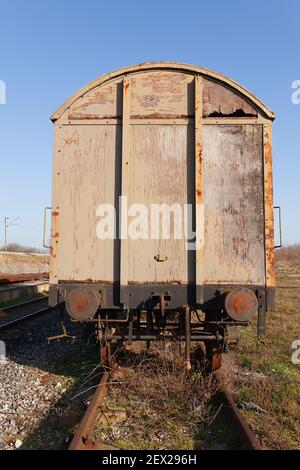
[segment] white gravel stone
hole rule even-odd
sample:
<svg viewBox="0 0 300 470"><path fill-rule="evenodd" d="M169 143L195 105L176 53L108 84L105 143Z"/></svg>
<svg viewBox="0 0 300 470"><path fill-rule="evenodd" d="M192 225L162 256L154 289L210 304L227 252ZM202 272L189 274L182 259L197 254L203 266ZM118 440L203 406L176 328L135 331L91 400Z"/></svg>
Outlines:
<svg viewBox="0 0 300 470"><path fill-rule="evenodd" d="M67 390L67 379L55 372L55 366L59 364L63 352L71 346L67 343L47 343L47 336L57 334L58 328L56 320L47 313L47 318L39 318L30 323L23 324L21 334L8 331L1 339L6 342L7 355L5 363L0 364L0 450L16 449L26 444L26 440L39 426L57 402ZM32 336L32 343L28 342L28 328L35 332Z"/></svg>
<svg viewBox="0 0 300 470"><path fill-rule="evenodd" d="M15 442L15 448L18 448L22 446L22 441L19 439L18 438Z"/></svg>

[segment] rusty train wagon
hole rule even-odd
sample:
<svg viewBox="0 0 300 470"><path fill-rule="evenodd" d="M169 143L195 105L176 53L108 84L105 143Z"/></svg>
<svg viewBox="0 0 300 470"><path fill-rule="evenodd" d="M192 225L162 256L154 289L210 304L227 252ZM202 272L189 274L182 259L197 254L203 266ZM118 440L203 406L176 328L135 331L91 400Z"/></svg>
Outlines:
<svg viewBox="0 0 300 470"><path fill-rule="evenodd" d="M272 174L272 122L275 116L259 99L240 85L218 73L187 64L158 62L125 67L96 79L67 100L52 116L55 128L51 241L50 306L64 306L74 321L95 322L97 334L103 347L108 349L111 341L158 340L177 340L185 342L186 366L190 367L190 341L201 343L209 368L214 369L220 366L221 353L236 340L236 327L257 318L258 337L265 335L265 315L274 303L274 256Z"/></svg>

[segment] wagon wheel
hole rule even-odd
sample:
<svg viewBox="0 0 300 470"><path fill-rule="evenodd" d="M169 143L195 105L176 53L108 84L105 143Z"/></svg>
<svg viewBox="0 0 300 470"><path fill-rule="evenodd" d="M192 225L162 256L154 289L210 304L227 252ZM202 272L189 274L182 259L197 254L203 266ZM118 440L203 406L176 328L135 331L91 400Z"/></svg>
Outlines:
<svg viewBox="0 0 300 470"><path fill-rule="evenodd" d="M221 367L222 359L222 355L223 349L220 345L219 343L213 342L207 342L205 347L206 351L205 369L206 373L210 373L214 371L219 369Z"/></svg>

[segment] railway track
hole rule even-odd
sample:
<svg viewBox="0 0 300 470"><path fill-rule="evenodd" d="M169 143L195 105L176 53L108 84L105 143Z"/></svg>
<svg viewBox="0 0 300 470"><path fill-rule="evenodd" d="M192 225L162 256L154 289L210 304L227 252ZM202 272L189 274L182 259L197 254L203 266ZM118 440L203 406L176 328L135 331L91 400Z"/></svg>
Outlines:
<svg viewBox="0 0 300 470"><path fill-rule="evenodd" d="M9 307L0 308L0 332L10 329L38 316L43 313L50 310L48 303L48 296L43 296L20 303L8 306Z"/></svg>
<svg viewBox="0 0 300 470"><path fill-rule="evenodd" d="M92 436L92 432L98 416L103 408L105 398L108 393L110 380L114 370L110 368L104 371L94 394L84 415L75 433L69 446L69 450L93 450L97 449L97 445ZM237 406L231 393L225 388L220 379L218 374L214 374L219 383L220 391L218 398L220 401L220 410L222 407L235 431L240 436L241 445L239 449L244 450L263 450L257 437L249 427Z"/></svg>
<svg viewBox="0 0 300 470"><path fill-rule="evenodd" d="M92 450L96 448L95 442L92 437L92 433L93 427L96 421L97 417L108 391L109 381L112 372L104 371L104 372L98 385L91 401L81 421L75 434L74 435L69 447L69 450Z"/></svg>
<svg viewBox="0 0 300 470"><path fill-rule="evenodd" d="M223 408L232 424L240 436L242 444L242 449L249 450L262 450L261 444L257 437L250 428L247 423L245 419L239 410L233 396L224 386L217 373L215 374L220 385L220 397Z"/></svg>

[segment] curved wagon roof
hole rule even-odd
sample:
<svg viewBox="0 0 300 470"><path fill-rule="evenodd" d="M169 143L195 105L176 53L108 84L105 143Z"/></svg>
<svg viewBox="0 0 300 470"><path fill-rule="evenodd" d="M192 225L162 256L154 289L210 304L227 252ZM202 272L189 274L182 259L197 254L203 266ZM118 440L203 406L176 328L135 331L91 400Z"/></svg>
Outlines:
<svg viewBox="0 0 300 470"><path fill-rule="evenodd" d="M115 71L105 74L94 80L82 88L68 99L52 114L51 119L53 122L57 120L63 115L64 111L68 109L88 92L95 89L101 85L124 75L145 71L164 70L174 70L191 74L199 74L206 78L217 82L231 89L243 97L267 117L272 120L275 119L275 114L260 100L253 94L241 85L229 78L219 73L207 69L192 65L174 62L150 62L131 66L123 67Z"/></svg>

